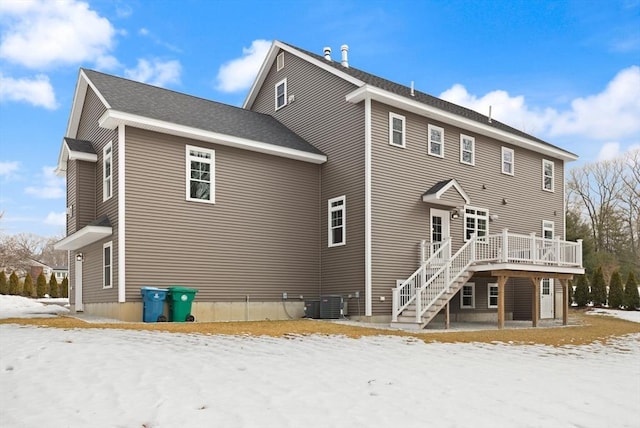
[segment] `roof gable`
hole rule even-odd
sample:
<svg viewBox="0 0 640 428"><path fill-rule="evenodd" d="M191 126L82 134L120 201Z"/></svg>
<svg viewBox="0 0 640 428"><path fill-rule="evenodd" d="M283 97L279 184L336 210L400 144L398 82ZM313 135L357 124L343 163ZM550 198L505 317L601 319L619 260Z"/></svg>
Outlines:
<svg viewBox="0 0 640 428"><path fill-rule="evenodd" d="M444 100L428 94L374 75L350 66L345 67L339 61L327 60L322 56L279 41L274 41L244 104L244 108L251 108L259 90L267 75L270 67L280 49L284 50L330 72L335 75L352 83L360 88L347 96L347 101L359 102L366 97L425 116L432 117L443 122L448 123L522 147L568 161L577 159L577 155L558 147L538 138L475 111Z"/></svg>
<svg viewBox="0 0 640 428"><path fill-rule="evenodd" d="M437 183L425 192L422 196L422 200L425 202L434 203L444 205L458 206L458 200L464 204L470 204L471 202L469 197L458 182L454 179L447 179L449 180L444 180ZM457 201L454 203L451 201Z"/></svg>

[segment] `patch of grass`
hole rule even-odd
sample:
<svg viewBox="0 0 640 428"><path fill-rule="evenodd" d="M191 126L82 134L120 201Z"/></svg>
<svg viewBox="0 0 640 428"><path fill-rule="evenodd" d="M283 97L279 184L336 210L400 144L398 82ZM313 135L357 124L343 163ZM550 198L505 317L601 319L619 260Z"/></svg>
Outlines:
<svg viewBox="0 0 640 428"><path fill-rule="evenodd" d="M359 338L365 336L391 336L410 337L430 343L434 342L445 343L468 343L473 342L490 343L541 344L553 346L582 345L598 342L606 343L611 339L629 334L640 333L640 324L607 316L593 315L586 316L584 310L570 310L571 318L573 326L565 327L489 330L444 332L431 332L427 330L412 332L363 327L323 321L308 320L244 322L187 323L90 323L68 316L49 318L20 319L16 318L0 320L0 324L15 324L64 329L105 329L142 330L213 335L234 335L288 337L318 334L323 335L337 335L353 338Z"/></svg>

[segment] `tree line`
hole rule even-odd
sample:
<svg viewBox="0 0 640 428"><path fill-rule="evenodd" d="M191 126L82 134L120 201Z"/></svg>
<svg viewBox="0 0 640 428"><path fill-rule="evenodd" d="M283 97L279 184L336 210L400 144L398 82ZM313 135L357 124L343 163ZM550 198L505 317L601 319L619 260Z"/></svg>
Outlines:
<svg viewBox="0 0 640 428"><path fill-rule="evenodd" d="M63 297L68 298L68 279L66 276L59 285L54 273L51 274L48 282L46 276L41 272L36 279L35 283L29 271L25 276L23 281L14 270L8 278L4 271L0 271L0 294L42 298L47 296L53 298Z"/></svg>

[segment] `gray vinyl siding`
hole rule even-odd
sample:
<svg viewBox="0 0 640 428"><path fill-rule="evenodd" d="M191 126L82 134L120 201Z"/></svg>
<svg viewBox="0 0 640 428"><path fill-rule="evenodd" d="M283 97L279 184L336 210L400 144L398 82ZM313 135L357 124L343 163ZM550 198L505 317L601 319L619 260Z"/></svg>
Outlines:
<svg viewBox="0 0 640 428"><path fill-rule="evenodd" d="M83 289L84 303L116 302L118 297L118 196L118 130L108 130L98 126L98 121L107 109L89 86L86 96L78 127L78 131L75 138L92 142L95 151L98 155L97 162L86 168L80 176L82 180L90 181L93 185L87 184L86 189L94 188L93 198L83 190L77 193L87 200L87 205L83 205L82 209L83 222L91 217L90 201L93 200L93 217L90 221L94 220L104 215L108 215L113 231L112 236L104 240L79 250L83 252L85 256L83 267ZM113 192L111 198L103 202L103 148L112 141L112 168ZM113 287L109 289L102 289L102 250L103 242L112 241L113 273ZM81 186L85 190L83 183L77 183L76 187Z"/></svg>
<svg viewBox="0 0 640 428"><path fill-rule="evenodd" d="M506 227L513 233L542 235L542 220L554 221L555 235L563 237L563 164L561 160L547 158L555 163L555 193L542 191L542 155L410 113L372 102L372 177L373 292L374 314L389 314L391 309L390 291L398 279L405 279L418 267L417 246L421 239L430 239L429 208L436 207L422 202L421 195L439 181L455 178L471 200L470 206L487 209L500 218L489 223L489 233L497 233ZM389 111L406 116L406 147L402 148L389 145ZM427 129L428 123L444 128L444 158L428 155ZM460 163L460 133L475 137L475 166ZM501 174L501 146L514 149L515 176ZM451 231L455 249L463 244L464 210L460 209L459 219L451 220ZM443 199L457 199L461 209L463 203L454 190L450 189ZM381 302L378 296L385 296L387 301Z"/></svg>
<svg viewBox="0 0 640 428"><path fill-rule="evenodd" d="M66 234L70 235L78 230L78 206L77 187L78 177L77 179L78 161L74 161L67 162L66 181L66 203L67 207L74 206L74 211L72 216L67 215L66 220Z"/></svg>
<svg viewBox="0 0 640 428"><path fill-rule="evenodd" d="M345 95L354 90L355 86L295 56L285 52L285 67L278 72L274 63L265 80L261 90L251 108L256 111L270 114L327 155L329 161L321 166L319 234L321 257L321 286L318 294L348 294L357 291L364 292L364 110L363 104L355 105L345 101ZM346 195L346 246L328 247L327 214L327 200ZM295 101L274 112L274 85L287 77L287 95L294 95Z"/></svg>
<svg viewBox="0 0 640 428"><path fill-rule="evenodd" d="M73 215L67 217L67 234L71 234L83 228L96 218L96 210L95 173L96 167L95 163L76 160L68 161L67 172L67 206L73 206Z"/></svg>
<svg viewBox="0 0 640 428"><path fill-rule="evenodd" d="M140 300L140 287L180 285L198 289L197 301L281 300L282 292L287 292L290 298L317 296L319 272L319 240L318 236L319 210L318 194L320 167L314 164L126 127L126 301ZM186 171L185 148L186 144L215 150L215 204L186 200Z"/></svg>

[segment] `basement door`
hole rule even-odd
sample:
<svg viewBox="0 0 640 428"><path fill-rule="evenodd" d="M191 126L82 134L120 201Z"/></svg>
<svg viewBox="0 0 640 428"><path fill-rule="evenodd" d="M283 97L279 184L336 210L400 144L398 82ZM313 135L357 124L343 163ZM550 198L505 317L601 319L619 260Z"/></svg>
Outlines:
<svg viewBox="0 0 640 428"><path fill-rule="evenodd" d="M540 290L540 319L547 319L554 318L554 288L553 279L547 278L541 279ZM543 231L542 229L543 238L548 241L549 246L554 245L550 242L554 237L554 223L550 221L543 221ZM545 241L545 246L547 242Z"/></svg>
<svg viewBox="0 0 640 428"><path fill-rule="evenodd" d="M438 250L443 242L450 238L450 224L449 211L434 209L430 209L431 222L431 254ZM440 258L444 260L445 256L448 256L448 251L447 254Z"/></svg>

